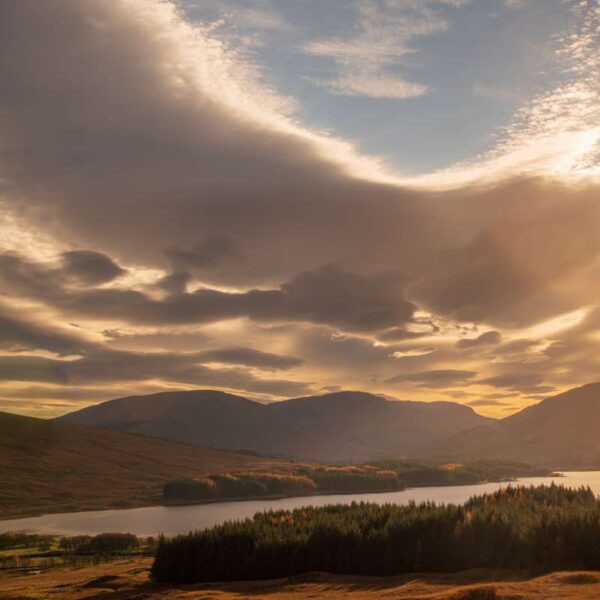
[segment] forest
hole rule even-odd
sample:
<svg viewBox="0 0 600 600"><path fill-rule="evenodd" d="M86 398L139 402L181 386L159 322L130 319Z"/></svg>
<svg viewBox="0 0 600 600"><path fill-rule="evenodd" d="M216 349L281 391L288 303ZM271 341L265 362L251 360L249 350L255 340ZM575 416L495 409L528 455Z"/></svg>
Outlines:
<svg viewBox="0 0 600 600"><path fill-rule="evenodd" d="M163 499L168 503L174 503L245 498L310 495L318 493L337 492L377 492L404 489L395 472L372 466L346 466L344 467L320 467L316 468L300 467L290 472L239 472L211 475L204 478L177 479L167 482L163 489Z"/></svg>
<svg viewBox="0 0 600 600"><path fill-rule="evenodd" d="M315 571L358 575L387 576L411 572L449 572L475 568L527 569L540 572L561 569L600 569L600 503L588 487L575 490L553 485L536 487L507 487L493 493L471 498L465 505L410 504L406 505L355 503L349 506L336 505L259 513L251 519L223 524L210 529L159 541L151 575L158 581L180 583L280 578Z"/></svg>

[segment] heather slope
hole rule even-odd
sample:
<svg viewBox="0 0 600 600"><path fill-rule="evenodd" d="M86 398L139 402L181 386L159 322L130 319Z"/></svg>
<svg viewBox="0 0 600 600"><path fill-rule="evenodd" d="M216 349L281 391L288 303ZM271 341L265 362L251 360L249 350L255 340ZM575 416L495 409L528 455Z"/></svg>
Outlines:
<svg viewBox="0 0 600 600"><path fill-rule="evenodd" d="M266 469L281 463L256 457L181 444L136 435L9 414L0 412L0 518L40 513L160 504L162 488L166 480L179 477L190 477L241 469L261 468Z"/></svg>

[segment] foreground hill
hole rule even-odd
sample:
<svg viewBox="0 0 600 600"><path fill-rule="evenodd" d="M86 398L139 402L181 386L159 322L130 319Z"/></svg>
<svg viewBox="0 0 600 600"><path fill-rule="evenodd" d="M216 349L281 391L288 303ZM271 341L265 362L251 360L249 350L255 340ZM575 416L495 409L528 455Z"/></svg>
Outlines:
<svg viewBox="0 0 600 600"><path fill-rule="evenodd" d="M61 417L60 421L112 429L177 441L236 451L249 450L263 454L325 462L350 462L397 455L413 451L421 445L490 422L469 408L453 403L443 402L429 403L390 401L371 394L359 392L342 392L296 399L265 405L238 396L210 390L184 391L123 398L96 405Z"/></svg>
<svg viewBox="0 0 600 600"><path fill-rule="evenodd" d="M337 600L341 598L353 600L378 600L383 597L392 600L413 600L417 598L432 600L546 600L554 599L587 600L600 597L600 572L559 572L532 578L524 572L477 569L455 574L410 574L393 578L344 576L321 573L312 573L298 577L266 581L204 584L170 587L152 582L148 576L151 558L140 558L75 568L56 568L37 574L18 572L5 574L0 580L0 597L21 600L40 598L51 600L77 600L112 597L122 600L194 600L201 598L224 600L251 598L270 600Z"/></svg>
<svg viewBox="0 0 600 600"><path fill-rule="evenodd" d="M238 469L269 468L276 465L275 461L175 443L118 432L37 419L0 412L0 519L27 514L156 504L160 503L162 488L166 480L179 477L199 476Z"/></svg>
<svg viewBox="0 0 600 600"><path fill-rule="evenodd" d="M600 468L600 382L577 388L547 399L512 416L468 431L434 444L429 449L430 454L439 457L469 460L484 457L488 459L516 460L558 469L575 468Z"/></svg>

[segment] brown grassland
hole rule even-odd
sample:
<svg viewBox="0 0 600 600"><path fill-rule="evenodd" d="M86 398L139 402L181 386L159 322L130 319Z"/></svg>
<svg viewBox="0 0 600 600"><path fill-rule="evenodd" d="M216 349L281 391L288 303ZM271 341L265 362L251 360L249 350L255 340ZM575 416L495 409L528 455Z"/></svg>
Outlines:
<svg viewBox="0 0 600 600"><path fill-rule="evenodd" d="M147 437L8 414L0 412L0 518L4 519L45 513L143 506L161 504L164 481L181 477L201 477L209 474L241 470L281 468L288 466L286 462L165 441Z"/></svg>
<svg viewBox="0 0 600 600"><path fill-rule="evenodd" d="M384 598L404 600L539 600L560 599L587 600L600 598L600 572L559 572L531 578L510 572L470 571L456 574L408 575L391 578L350 577L316 573L281 580L169 587L153 583L148 576L151 559L136 558L82 568L58 568L37 574L0 574L0 600L156 600L253 600L262 598L272 600L342 599L366 600Z"/></svg>

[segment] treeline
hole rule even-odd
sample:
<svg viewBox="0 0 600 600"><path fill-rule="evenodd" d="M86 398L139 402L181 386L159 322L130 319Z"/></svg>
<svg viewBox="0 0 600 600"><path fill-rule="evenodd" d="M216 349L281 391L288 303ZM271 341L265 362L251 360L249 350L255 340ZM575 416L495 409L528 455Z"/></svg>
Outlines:
<svg viewBox="0 0 600 600"><path fill-rule="evenodd" d="M370 465L360 466L351 465L344 467L323 467L305 471L306 475L314 481L319 492L338 492L342 493L394 491L403 489L403 485L396 474L392 470L384 469Z"/></svg>
<svg viewBox="0 0 600 600"><path fill-rule="evenodd" d="M55 540L54 536L27 533L23 532L5 532L0 534L0 551L11 550L35 547L43 551L50 548Z"/></svg>
<svg viewBox="0 0 600 600"><path fill-rule="evenodd" d="M316 488L315 483L307 477L302 476L274 473L229 473L231 474L211 475L204 478L190 479L178 479L167 482L163 489L163 498L167 501L192 501L287 495L307 495L315 492Z"/></svg>
<svg viewBox="0 0 600 600"><path fill-rule="evenodd" d="M411 504L404 506L357 503L347 506L308 507L295 510L260 513L252 519L224 524L207 530L169 539L161 538L151 573L158 581L183 583L231 580L246 580L285 577L312 571L325 571L342 574L385 576L417 571L448 572L476 568L514 568L546 571L560 569L600 569L600 503L589 488L574 490L553 485L528 488L510 487L472 499L464 505Z"/></svg>
<svg viewBox="0 0 600 600"><path fill-rule="evenodd" d="M117 554L146 553L153 552L156 547L156 539L152 537L144 538L139 538L133 534L127 533L102 533L94 536L84 535L65 537L50 535L33 534L21 532L5 532L0 535L0 551L6 552L13 551L34 551L58 554L64 553L77 554Z"/></svg>
<svg viewBox="0 0 600 600"><path fill-rule="evenodd" d="M371 466L349 466L342 467L298 468L292 472L281 473L277 472L242 472L214 475L196 479L188 478L173 480L166 483L163 489L163 499L168 502L189 502L224 499L269 497L276 496L296 496L330 492L368 492L389 491L403 489L395 472Z"/></svg>
<svg viewBox="0 0 600 600"><path fill-rule="evenodd" d="M92 554L128 554L140 552L153 546L153 539L143 540L132 534L128 533L104 533L93 536L86 535L60 538L58 544L58 548L64 552L81 555Z"/></svg>
<svg viewBox="0 0 600 600"><path fill-rule="evenodd" d="M495 481L506 481L521 477L547 476L551 474L548 470L523 463L492 460L484 460L465 463L451 463L443 464L416 462L402 459L389 459L369 463L374 467L394 472L402 483L408 487L460 485L473 484Z"/></svg>
<svg viewBox="0 0 600 600"><path fill-rule="evenodd" d="M93 536L85 535L66 537L32 534L17 532L0 533L0 570L20 568L35 569L46 569L61 566L83 566L113 560L127 556L150 556L155 554L157 541L154 537L140 538L128 533L104 533Z"/></svg>

